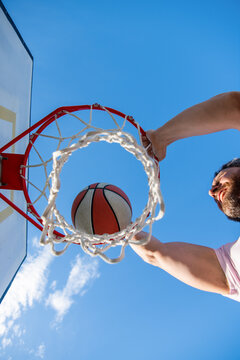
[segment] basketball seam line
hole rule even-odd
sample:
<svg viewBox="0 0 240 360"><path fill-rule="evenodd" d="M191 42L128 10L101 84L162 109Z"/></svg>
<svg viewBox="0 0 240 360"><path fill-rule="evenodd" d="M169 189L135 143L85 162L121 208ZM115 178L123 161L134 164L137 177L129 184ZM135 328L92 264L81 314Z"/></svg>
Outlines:
<svg viewBox="0 0 240 360"><path fill-rule="evenodd" d="M76 208L74 216L74 227L75 225L75 218L79 207L86 195L88 193L89 187L86 189L86 191L83 197Z"/></svg>
<svg viewBox="0 0 240 360"><path fill-rule="evenodd" d="M106 201L113 213L117 223L118 227L118 231L120 231L120 226L118 221L117 216L114 210L108 200L105 194L105 186L103 189L103 194Z"/></svg>
<svg viewBox="0 0 240 360"><path fill-rule="evenodd" d="M99 184L98 182L96 186L94 187L96 188L91 189L89 186L89 190L94 190L91 203L91 223L93 234L95 234L94 224L93 217L93 207L94 197L97 187Z"/></svg>
<svg viewBox="0 0 240 360"><path fill-rule="evenodd" d="M128 205L131 211L131 215L132 213L132 208L130 204L130 200L129 203L122 195L115 191L110 189L106 189L107 190L116 194L122 198ZM105 189L108 185L109 187L109 184L107 185L102 189L106 190Z"/></svg>
<svg viewBox="0 0 240 360"><path fill-rule="evenodd" d="M122 195L115 191L107 188L105 187L109 186L109 184L105 185L104 187L98 188L99 187L92 188L88 187L89 192L90 191L94 191L95 194L95 191L99 189L100 191L100 189L104 190L106 188L106 190L109 190L107 191L112 192L116 194L124 200L128 205L131 211L131 215L132 213L132 208L130 204L130 199L129 202L125 199ZM97 184L97 185L98 186L100 183Z"/></svg>

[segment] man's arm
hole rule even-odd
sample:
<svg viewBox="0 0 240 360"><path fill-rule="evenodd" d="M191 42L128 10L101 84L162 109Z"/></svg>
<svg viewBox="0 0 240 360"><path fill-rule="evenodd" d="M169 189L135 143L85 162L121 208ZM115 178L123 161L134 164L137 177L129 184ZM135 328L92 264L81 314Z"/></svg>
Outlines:
<svg viewBox="0 0 240 360"><path fill-rule="evenodd" d="M132 249L146 262L160 268L181 281L191 286L201 290L217 293L224 295L229 294L229 287L224 273L220 265L214 250L210 248L202 246L180 242L162 243L152 236L150 241L145 245L135 245L131 244ZM144 232L140 232L134 239L139 240L148 236L148 234Z"/></svg>
<svg viewBox="0 0 240 360"><path fill-rule="evenodd" d="M176 141L184 138L208 134L229 129L236 129L240 130L240 92L230 92L228 93L220 94L206 101L188 108L176 116L155 131L151 130L147 132L147 139L143 139L145 146L150 146L149 153L156 156L161 161L166 155L166 150L167 146Z"/></svg>

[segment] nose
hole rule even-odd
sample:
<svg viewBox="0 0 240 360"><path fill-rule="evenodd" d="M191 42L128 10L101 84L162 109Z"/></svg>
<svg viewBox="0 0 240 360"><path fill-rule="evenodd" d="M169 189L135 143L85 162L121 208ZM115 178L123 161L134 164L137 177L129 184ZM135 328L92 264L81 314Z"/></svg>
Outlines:
<svg viewBox="0 0 240 360"><path fill-rule="evenodd" d="M212 197L214 198L214 196L218 188L218 187L216 184L215 186L211 186L213 187L209 190L208 194Z"/></svg>

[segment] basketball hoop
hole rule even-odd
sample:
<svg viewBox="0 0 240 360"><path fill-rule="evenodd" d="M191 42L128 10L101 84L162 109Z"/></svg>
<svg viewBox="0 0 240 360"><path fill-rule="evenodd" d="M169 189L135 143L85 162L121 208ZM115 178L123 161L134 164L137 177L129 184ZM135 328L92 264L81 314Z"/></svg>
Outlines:
<svg viewBox="0 0 240 360"><path fill-rule="evenodd" d="M124 257L124 249L128 243L140 244L141 241L132 240L134 236L146 226L149 226L149 237L142 244L147 243L151 236L153 222L161 218L164 213L164 204L160 189L159 170L158 162L150 157L142 143L141 136L146 134L133 118L113 109L95 104L89 105L62 107L57 109L11 141L0 149L1 159L1 180L1 189L9 188L23 191L28 207L29 214L26 214L0 192L0 197L34 225L42 231L40 241L42 245L50 244L54 255L62 255L71 243L79 244L86 253L92 256L99 256L108 263L117 263ZM63 166L74 152L98 142L116 143L133 155L142 163L148 179L149 191L148 201L141 215L125 229L115 234L94 235L81 232L67 222L63 214L57 209L56 200L61 189L60 176ZM40 137L57 143L56 149L52 152L46 161L37 147L36 142ZM4 153L8 148L30 133L30 140L24 155ZM71 135L64 136L58 119L64 116L78 121L78 126ZM32 183L26 173L33 168L42 168L46 178L41 188ZM94 124L93 115L97 111L103 111L114 126L108 129L104 129ZM105 252L114 246L121 246L121 251L119 257L114 259L108 257ZM138 142L135 136L124 130L127 123L133 125L137 130ZM34 200L30 198L28 187L33 187L39 195ZM40 217L38 208L38 203L45 200L45 209ZM84 110L89 112L88 120L83 119L79 114ZM29 158L33 151L38 161L34 165ZM55 125L55 133L46 133L51 123ZM57 250L56 246L60 243L64 245L61 250ZM159 204L159 211L155 210ZM53 167L49 170L51 163Z"/></svg>

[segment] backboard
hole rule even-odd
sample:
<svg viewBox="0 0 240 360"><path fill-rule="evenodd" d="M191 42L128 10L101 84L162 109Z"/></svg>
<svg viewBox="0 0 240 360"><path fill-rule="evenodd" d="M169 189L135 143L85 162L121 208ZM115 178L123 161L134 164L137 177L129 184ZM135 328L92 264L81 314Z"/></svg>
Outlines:
<svg viewBox="0 0 240 360"><path fill-rule="evenodd" d="M3 4L0 0L0 101L0 147L29 127L30 116L31 98L33 58L15 25L6 10ZM15 276L26 256L27 250L27 224L25 219L0 199L0 302L2 301ZM9 199L24 211L26 212L26 203L22 191L5 190L1 190ZM28 142L28 138L26 137L6 151L8 152L23 154Z"/></svg>

